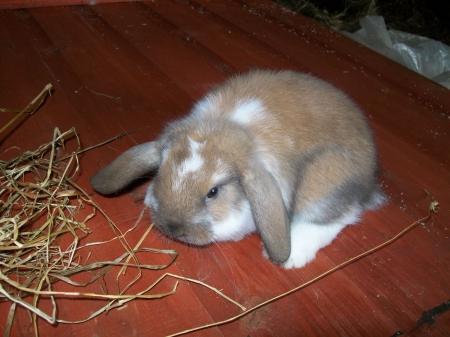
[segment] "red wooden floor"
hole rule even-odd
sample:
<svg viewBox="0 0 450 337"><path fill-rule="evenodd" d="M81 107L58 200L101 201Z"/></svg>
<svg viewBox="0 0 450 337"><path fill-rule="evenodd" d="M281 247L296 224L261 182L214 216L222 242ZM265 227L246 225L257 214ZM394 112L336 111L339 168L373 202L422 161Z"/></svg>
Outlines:
<svg viewBox="0 0 450 337"><path fill-rule="evenodd" d="M141 2L0 10L0 107L23 108L49 82L55 89L40 110L31 116L23 117L0 136L1 152L16 145L23 150L32 150L51 139L55 127L65 130L75 126L85 148L127 131L144 128L119 140L80 155L81 169L75 181L89 193L94 193L88 182L91 175L129 147L156 138L167 121L182 116L213 85L234 74L256 68L291 69L311 73L336 85L354 98L364 111L373 129L379 152L381 186L391 201L379 211L366 213L359 225L348 228L328 247L319 252L317 259L302 269L285 270L272 264L261 256L261 246L256 234L237 243L223 243L200 249L172 242L153 229L142 245L146 247L177 249L179 254L177 261L165 271L147 272L132 290L138 291L153 282L166 271L206 282L249 308L305 282L340 263L385 241L428 212L429 198L424 189L430 192L440 204L439 212L392 244L290 295L261 308L234 322L194 333L199 336L390 336L400 331L411 336L450 336L450 311L434 316L435 322L418 325L423 313L450 300L450 162L450 98L449 91L328 29L265 0L199 0L195 1L156 0ZM85 323L50 325L40 318L38 323L41 336L161 336L229 318L242 311L205 287L181 281L175 294L160 300L135 300ZM132 227L143 206L143 197L147 182L115 198L93 195L123 232ZM81 320L102 306L101 300L58 299L58 319ZM113 260L123 253L122 245L115 243L90 247L91 261ZM88 222L92 232L82 243L111 239L114 235L105 220L98 217ZM18 306L11 336L28 336L34 332L28 311ZM152 221L147 216L127 238L133 247ZM2 302L0 306L0 329L4 330L10 302ZM167 278L153 293L170 290L176 281ZM13 113L0 113L0 126L13 117ZM49 311L49 299L41 299L40 306ZM106 277L103 282L114 285L115 274ZM100 286L94 285L89 290L100 293ZM72 289L57 283L54 289ZM131 270L124 280L135 275Z"/></svg>

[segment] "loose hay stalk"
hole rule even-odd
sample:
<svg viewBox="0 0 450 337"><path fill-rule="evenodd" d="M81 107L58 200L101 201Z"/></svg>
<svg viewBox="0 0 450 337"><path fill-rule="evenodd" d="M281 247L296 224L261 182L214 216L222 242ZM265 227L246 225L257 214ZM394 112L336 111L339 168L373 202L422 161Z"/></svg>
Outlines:
<svg viewBox="0 0 450 337"><path fill-rule="evenodd" d="M410 231L419 224L426 222L430 218L432 213L437 213L438 202L434 198L426 189L425 191L430 198L430 202L427 215L409 225L390 239L360 254L355 256L328 270L308 281L281 294L277 295L250 308L239 314L224 320L192 328L169 335L166 337L174 337L202 330L227 324L235 321L263 307L280 299L288 296L316 282L353 263L391 244Z"/></svg>
<svg viewBox="0 0 450 337"><path fill-rule="evenodd" d="M0 108L1 113L2 112L18 112L18 114L14 117L5 125L0 129L0 133L1 133L17 120L23 113L28 113L33 114L42 104L47 96L47 94L50 95L52 87L52 85L51 84L47 84L44 88L38 95L35 99L30 102L25 108L19 111L17 110L13 110L4 108Z"/></svg>

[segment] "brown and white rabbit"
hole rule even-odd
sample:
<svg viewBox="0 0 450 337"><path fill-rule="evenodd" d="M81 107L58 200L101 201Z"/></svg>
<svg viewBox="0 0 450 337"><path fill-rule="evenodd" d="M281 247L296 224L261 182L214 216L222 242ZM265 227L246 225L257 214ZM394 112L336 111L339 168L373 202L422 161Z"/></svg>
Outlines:
<svg viewBox="0 0 450 337"><path fill-rule="evenodd" d="M374 209L384 201L384 196L376 181L376 151L370 130L360 110L346 95L328 83L308 75L289 71L274 72L259 70L232 78L214 89L198 102L186 118L171 123L157 140L131 148L93 176L90 182L96 191L107 194L121 190L133 180L153 171L157 171L148 190L145 201L151 208L152 217L158 228L169 237L194 245L206 245L217 241L232 240L236 241L253 232L259 232L267 255L274 262L288 268L303 266L314 258L317 251L331 242L345 226L357 222L364 209Z"/></svg>

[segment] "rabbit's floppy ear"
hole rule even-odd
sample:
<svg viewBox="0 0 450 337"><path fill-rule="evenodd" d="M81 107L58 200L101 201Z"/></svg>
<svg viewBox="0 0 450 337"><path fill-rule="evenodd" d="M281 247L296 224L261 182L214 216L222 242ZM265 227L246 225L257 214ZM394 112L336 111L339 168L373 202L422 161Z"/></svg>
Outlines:
<svg viewBox="0 0 450 337"><path fill-rule="evenodd" d="M116 192L127 186L132 181L158 168L160 165L161 158L159 142L153 141L136 146L128 150L115 159L112 163L103 168L90 178L90 182L93 188L98 192L104 194L108 194Z"/></svg>
<svg viewBox="0 0 450 337"><path fill-rule="evenodd" d="M280 264L284 262L289 258L291 250L290 235L290 221L283 200L280 189L271 173L266 170L258 161L255 161L241 172L241 183L251 206L253 217L265 248L271 260L276 263Z"/></svg>

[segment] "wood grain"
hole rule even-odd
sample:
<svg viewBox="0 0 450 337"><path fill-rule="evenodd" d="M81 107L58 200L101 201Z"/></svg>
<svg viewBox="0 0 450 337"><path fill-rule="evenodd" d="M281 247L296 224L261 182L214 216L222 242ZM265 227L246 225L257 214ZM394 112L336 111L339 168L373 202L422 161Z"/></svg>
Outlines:
<svg viewBox="0 0 450 337"><path fill-rule="evenodd" d="M308 19L286 11L270 1L257 0L157 1L0 10L0 107L23 108L48 82L54 85L53 94L36 114L24 117L0 136L1 152L13 146L28 150L50 140L55 127L65 130L75 126L86 148L126 131L142 129L108 145L82 154L77 183L87 191L93 193L88 181L91 175L129 147L156 138L168 121L183 116L210 87L230 76L256 68L291 69L311 73L340 87L360 105L374 131L379 153L381 185L391 201L379 211L365 213L359 225L348 228L329 246L319 252L316 260L299 270L283 270L262 257L260 239L254 234L237 243L225 242L202 248L190 247L168 240L154 229L145 242L146 246L179 250L179 259L166 271L207 282L246 306L250 307L295 287L353 256L384 242L427 212L429 199L423 189L429 190L440 203L440 211L425 224L419 226L393 244L291 295L262 308L232 323L192 334L198 336L390 336L400 330L412 336L446 336L450 334L450 312L439 315L434 325L426 324L413 331L422 314L449 299L450 253L449 237L450 203L450 97L448 90ZM202 286L181 282L175 295L159 300L135 300L121 310L115 310L80 325L57 324L53 327L39 319L40 335L161 336L227 318L240 313L239 309ZM143 197L148 181L127 192L113 198L94 196L123 231L132 226L143 206ZM81 318L100 307L99 301L64 299L58 303L61 318ZM33 332L28 313L19 307L13 326L12 336L28 336ZM91 221L92 233L85 242L110 239L113 234L104 221ZM122 249L119 244L92 247L92 259L114 259ZM128 238L132 245L137 242L152 219L147 217ZM9 303L0 303L0 327L4 327ZM147 272L141 281L148 285L162 274ZM167 279L159 290L169 290L176 281ZM1 113L0 120L3 124L12 117L12 113ZM114 285L114 275L104 281ZM42 300L42 308L49 308L48 301ZM40 5L44 2L26 2Z"/></svg>

